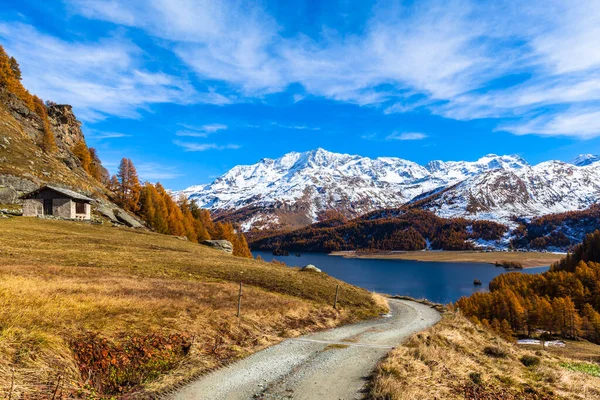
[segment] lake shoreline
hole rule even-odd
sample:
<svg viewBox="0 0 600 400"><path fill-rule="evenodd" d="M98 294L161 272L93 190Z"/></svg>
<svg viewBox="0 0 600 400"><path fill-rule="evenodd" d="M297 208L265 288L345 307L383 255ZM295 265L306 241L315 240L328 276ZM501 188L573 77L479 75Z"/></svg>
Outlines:
<svg viewBox="0 0 600 400"><path fill-rule="evenodd" d="M401 260L436 262L477 263L494 264L501 261L513 261L520 262L524 268L532 268L549 266L553 263L559 261L566 254L534 252L495 252L473 251L406 251L392 252L358 253L355 251L337 251L329 253L329 255L338 257L362 259Z"/></svg>

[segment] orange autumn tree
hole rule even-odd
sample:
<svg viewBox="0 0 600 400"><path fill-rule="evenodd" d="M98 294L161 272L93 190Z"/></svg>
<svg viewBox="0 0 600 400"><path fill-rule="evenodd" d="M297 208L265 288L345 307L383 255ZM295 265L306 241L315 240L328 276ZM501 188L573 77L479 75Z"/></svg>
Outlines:
<svg viewBox="0 0 600 400"><path fill-rule="evenodd" d="M596 343L600 343L600 231L587 235L582 243L574 248L573 252L552 266L549 271L542 274L509 273L501 275L490 281L490 293L479 293L459 299L456 304L462 312L480 322L489 321L492 328L497 327L502 321L506 320L512 332L531 335L537 328L552 334L572 338L581 336ZM495 326L494 320L499 321Z"/></svg>
<svg viewBox="0 0 600 400"><path fill-rule="evenodd" d="M42 121L42 134L41 142L37 144L47 153L55 152L57 148L55 136L51 129L47 113L47 109L42 100L38 97L30 93L21 83L21 73L19 65L14 57L9 57L4 48L0 45L0 86L4 88L25 103L26 106L40 117Z"/></svg>
<svg viewBox="0 0 600 400"><path fill-rule="evenodd" d="M131 160L126 158L123 158L120 163L116 178L111 180L112 185L117 186L111 189L115 190L117 204L129 211L136 213L139 211L139 203L141 188L137 172Z"/></svg>
<svg viewBox="0 0 600 400"><path fill-rule="evenodd" d="M91 171L92 157L88 148L83 140L79 140L73 147L72 152L80 161L83 169L88 173Z"/></svg>
<svg viewBox="0 0 600 400"><path fill-rule="evenodd" d="M233 246L233 254L236 256L252 258L245 236L240 233L236 233L231 223L213 223L208 210L202 209L194 202L181 195L176 202L160 183L154 184L146 182L141 189L139 207L139 213L148 226L160 233L187 237L191 242L200 243L205 240L216 239L222 239L230 241Z"/></svg>

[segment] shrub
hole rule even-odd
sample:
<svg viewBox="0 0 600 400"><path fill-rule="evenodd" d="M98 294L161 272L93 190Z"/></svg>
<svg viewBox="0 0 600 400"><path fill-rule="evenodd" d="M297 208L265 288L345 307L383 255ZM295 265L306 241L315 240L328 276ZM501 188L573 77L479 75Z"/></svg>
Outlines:
<svg viewBox="0 0 600 400"><path fill-rule="evenodd" d="M523 365L527 367L531 367L539 365L540 361L540 358L535 356L525 355L520 358L520 360Z"/></svg>
<svg viewBox="0 0 600 400"><path fill-rule="evenodd" d="M96 333L88 333L77 337L71 341L71 347L83 377L89 377L88 384L100 394L108 395L122 393L143 383L157 378L163 373L167 372L188 353L192 344L192 340L189 336L180 334L172 334L167 336L153 335L129 337L119 344L112 342Z"/></svg>
<svg viewBox="0 0 600 400"><path fill-rule="evenodd" d="M500 348L496 346L489 346L484 348L484 354L491 357L498 358L505 358L507 357L507 353L503 350Z"/></svg>
<svg viewBox="0 0 600 400"><path fill-rule="evenodd" d="M482 378L481 373L477 372L471 372L470 374L469 372L469 377L472 382L477 385L481 385L482 383Z"/></svg>

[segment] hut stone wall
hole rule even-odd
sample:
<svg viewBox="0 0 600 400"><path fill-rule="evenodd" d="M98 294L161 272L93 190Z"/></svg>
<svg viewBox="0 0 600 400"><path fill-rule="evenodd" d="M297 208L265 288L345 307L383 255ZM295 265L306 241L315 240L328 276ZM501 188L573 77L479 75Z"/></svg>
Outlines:
<svg viewBox="0 0 600 400"><path fill-rule="evenodd" d="M43 199L25 199L23 205L23 216L30 216L34 217L39 215L43 215Z"/></svg>

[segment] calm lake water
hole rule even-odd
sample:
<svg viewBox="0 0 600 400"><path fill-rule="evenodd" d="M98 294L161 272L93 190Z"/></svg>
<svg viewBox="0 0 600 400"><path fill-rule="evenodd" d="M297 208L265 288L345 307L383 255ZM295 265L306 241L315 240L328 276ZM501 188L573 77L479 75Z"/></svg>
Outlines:
<svg viewBox="0 0 600 400"><path fill-rule="evenodd" d="M381 260L346 258L318 253L300 253L302 257L296 257L294 253L289 256L274 256L269 252L255 251L253 256L260 255L264 260L269 261L276 259L284 262L290 266L301 267L311 263L328 274L344 281L371 291L395 295L405 295L417 298L426 298L432 301L443 303L454 302L462 296L467 296L479 291L487 291L489 282L495 277L506 271L502 268L498 268L490 264L470 263L428 262L402 260ZM531 274L545 272L550 267L538 267L523 270L522 272ZM483 284L480 288L473 285L473 279L479 279Z"/></svg>

